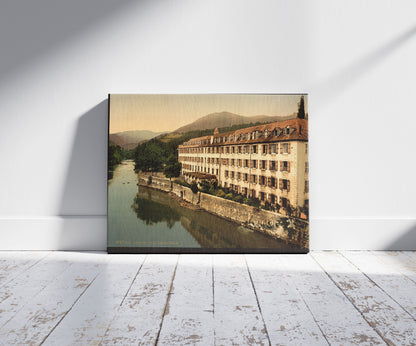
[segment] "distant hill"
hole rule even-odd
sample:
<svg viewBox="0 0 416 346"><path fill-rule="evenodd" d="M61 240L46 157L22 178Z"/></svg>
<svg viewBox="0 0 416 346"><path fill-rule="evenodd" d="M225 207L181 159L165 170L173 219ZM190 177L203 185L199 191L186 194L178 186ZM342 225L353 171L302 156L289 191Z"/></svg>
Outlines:
<svg viewBox="0 0 416 346"><path fill-rule="evenodd" d="M140 143L144 141L149 140L164 133L165 132L154 132L146 130L136 130L134 131L128 131L115 133L109 135L109 140L114 143L126 149L133 149Z"/></svg>
<svg viewBox="0 0 416 346"><path fill-rule="evenodd" d="M296 118L296 114L285 116L269 116L265 115L249 116L244 116L224 111L219 113L213 113L206 115L187 125L181 127L174 131L176 133L184 133L190 131L210 129L218 127L219 128L229 127L235 125L254 123L259 122L263 123L286 120Z"/></svg>

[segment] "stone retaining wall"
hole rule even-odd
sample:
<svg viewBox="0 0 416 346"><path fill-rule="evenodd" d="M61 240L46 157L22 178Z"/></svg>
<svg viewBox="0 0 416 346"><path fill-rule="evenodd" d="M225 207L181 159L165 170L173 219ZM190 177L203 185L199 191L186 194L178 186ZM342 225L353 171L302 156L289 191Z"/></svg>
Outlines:
<svg viewBox="0 0 416 346"><path fill-rule="evenodd" d="M163 178L155 176L151 176L151 184L149 184L149 176L151 175L145 174L139 174L139 185L147 186L150 187L158 189L166 192L170 192L171 190L172 184L170 180L163 177Z"/></svg>
<svg viewBox="0 0 416 346"><path fill-rule="evenodd" d="M194 194L190 188L171 182L170 179L153 176L151 184L148 184L148 175L140 174L139 179L139 185L143 185L173 194L187 202L197 206L206 211L221 217L243 225L249 228L271 236L271 237L283 240L289 243L299 245L303 247L308 247L308 234L309 228L308 222L299 219L289 218L277 213L257 208L229 200L204 193L199 192Z"/></svg>

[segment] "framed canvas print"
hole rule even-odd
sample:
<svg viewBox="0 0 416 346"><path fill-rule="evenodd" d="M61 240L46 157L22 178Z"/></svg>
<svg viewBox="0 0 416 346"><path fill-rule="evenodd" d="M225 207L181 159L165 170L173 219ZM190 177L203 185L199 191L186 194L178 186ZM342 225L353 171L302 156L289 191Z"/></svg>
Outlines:
<svg viewBox="0 0 416 346"><path fill-rule="evenodd" d="M108 175L108 253L307 253L309 245L308 104L307 94L110 94L109 99Z"/></svg>

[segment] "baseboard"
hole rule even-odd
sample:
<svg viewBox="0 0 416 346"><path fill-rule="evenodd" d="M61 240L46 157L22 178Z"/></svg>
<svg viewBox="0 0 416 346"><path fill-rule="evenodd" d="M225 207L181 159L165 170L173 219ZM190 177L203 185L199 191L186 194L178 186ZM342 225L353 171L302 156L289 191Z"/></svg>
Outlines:
<svg viewBox="0 0 416 346"><path fill-rule="evenodd" d="M106 250L106 241L107 237L106 222L106 215L101 216L70 216L27 218L0 218L0 250L58 250L99 251Z"/></svg>
<svg viewBox="0 0 416 346"><path fill-rule="evenodd" d="M27 218L0 218L0 250L49 250L106 251L106 215L100 216L70 216ZM344 219L335 218L331 219L311 219L310 250L416 250L416 219Z"/></svg>
<svg viewBox="0 0 416 346"><path fill-rule="evenodd" d="M330 218L326 219L312 219L310 227L310 250L411 250L416 250L416 219L351 219Z"/></svg>

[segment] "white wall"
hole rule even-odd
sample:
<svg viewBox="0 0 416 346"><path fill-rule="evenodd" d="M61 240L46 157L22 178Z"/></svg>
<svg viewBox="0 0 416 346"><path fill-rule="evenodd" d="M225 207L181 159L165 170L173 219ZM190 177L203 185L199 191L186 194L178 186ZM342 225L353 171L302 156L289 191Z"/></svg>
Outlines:
<svg viewBox="0 0 416 346"><path fill-rule="evenodd" d="M106 93L309 92L310 137L311 249L416 249L416 197L414 142L416 123L415 99L416 21L416 3L412 0L350 0L346 1L328 0L213 1L195 0L184 1L42 0L1 0L0 23L0 81L1 153L0 180L0 247L4 249L106 249Z"/></svg>

